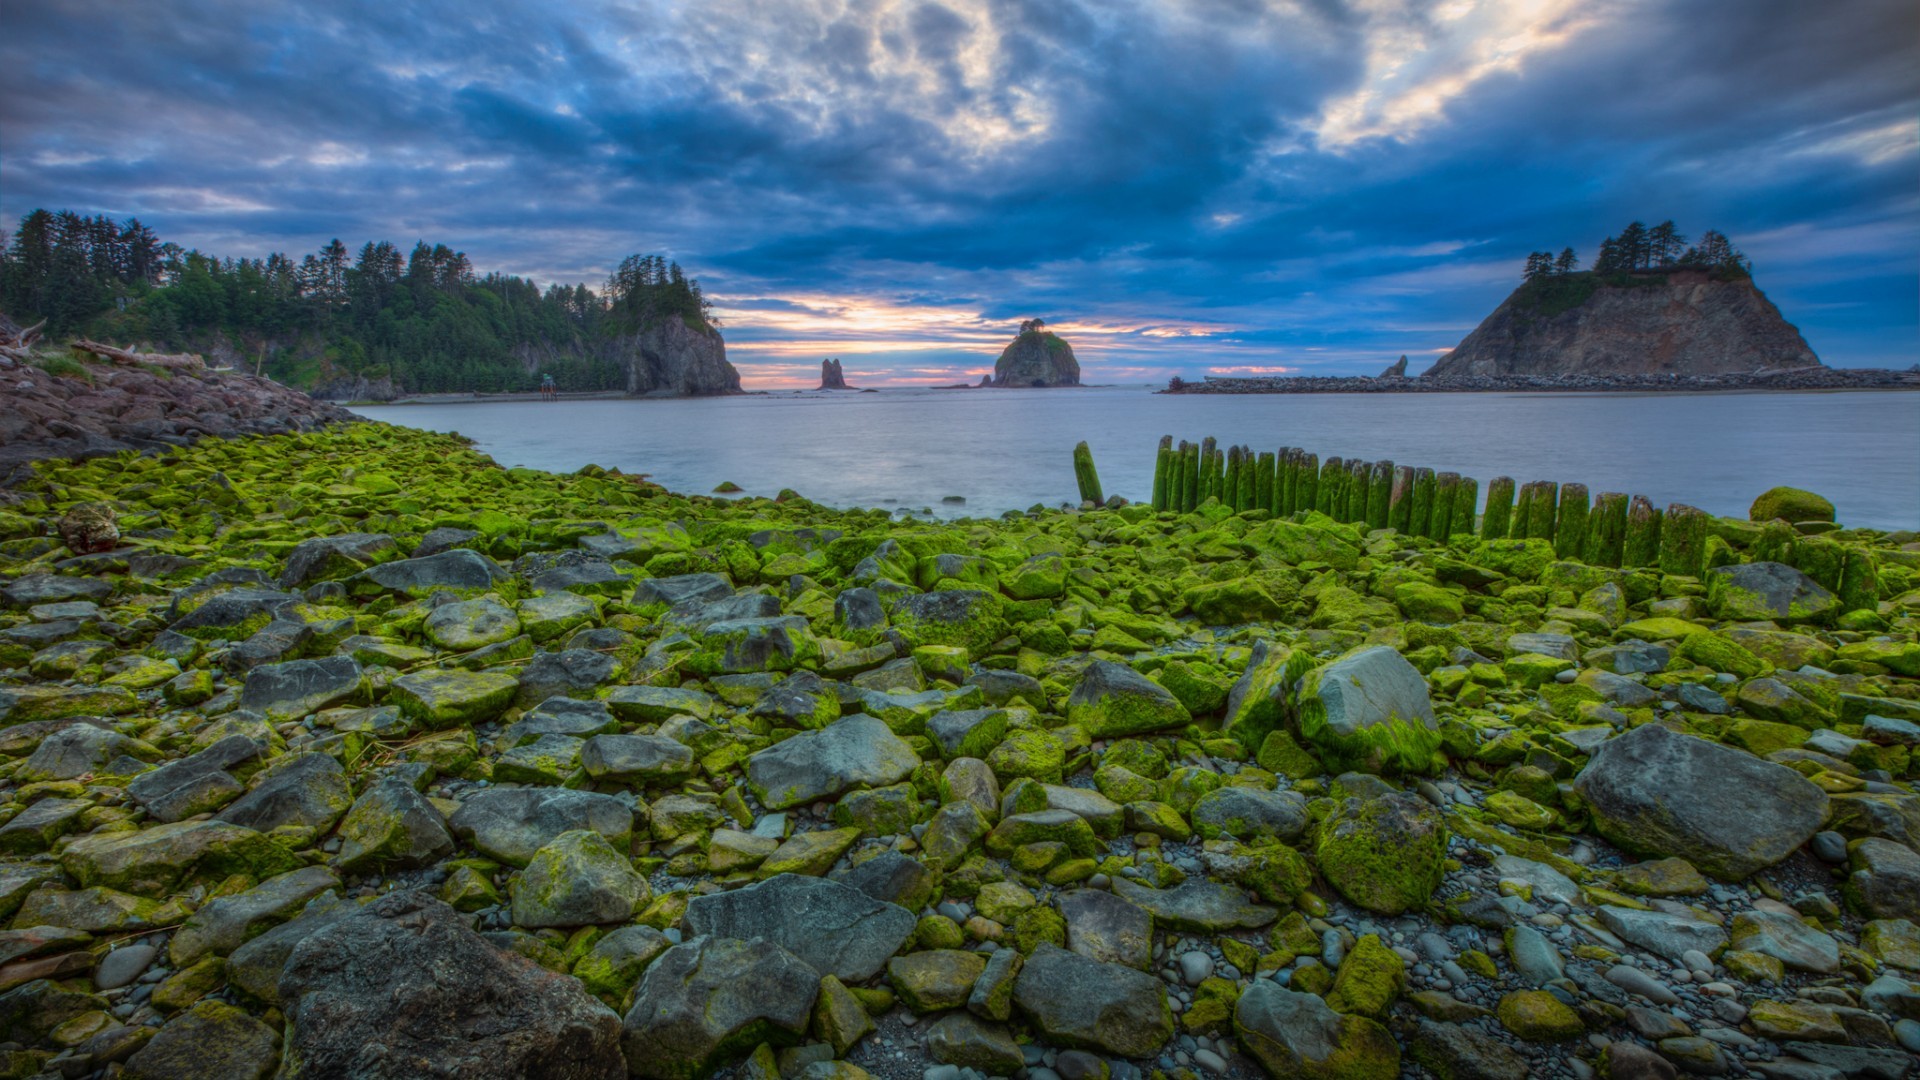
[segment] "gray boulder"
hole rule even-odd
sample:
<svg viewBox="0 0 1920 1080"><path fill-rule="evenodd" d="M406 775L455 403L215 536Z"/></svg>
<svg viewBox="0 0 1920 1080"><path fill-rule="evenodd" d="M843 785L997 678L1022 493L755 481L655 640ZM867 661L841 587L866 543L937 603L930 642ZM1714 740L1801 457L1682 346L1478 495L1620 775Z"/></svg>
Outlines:
<svg viewBox="0 0 1920 1080"><path fill-rule="evenodd" d="M1848 884L1868 916L1878 919L1904 919L1920 921L1920 856L1910 848L1882 838L1866 838L1850 844L1850 873Z"/></svg>
<svg viewBox="0 0 1920 1080"><path fill-rule="evenodd" d="M424 557L389 562L368 569L350 579L350 589L356 593L394 592L421 595L439 588L458 590L486 590L509 578L508 572L485 556L466 548L455 548Z"/></svg>
<svg viewBox="0 0 1920 1080"><path fill-rule="evenodd" d="M588 776L598 780L640 784L664 782L690 775L694 770L693 753L687 746L662 735L604 734L587 739L580 749L580 761Z"/></svg>
<svg viewBox="0 0 1920 1080"><path fill-rule="evenodd" d="M632 1005L624 1019L621 1043L630 1073L645 1080L679 1080L706 1075L716 1068L744 1056L762 1042L791 1046L803 1040L819 988L821 974L791 953L768 941L699 937L667 950L647 969L635 991Z"/></svg>
<svg viewBox="0 0 1920 1080"><path fill-rule="evenodd" d="M218 814L221 820L266 832L287 825L310 827L325 833L351 807L353 800L344 771L337 759L325 753L313 752L293 755L277 760L256 779L251 790Z"/></svg>
<svg viewBox="0 0 1920 1080"><path fill-rule="evenodd" d="M1095 961L1146 970L1151 968L1153 919L1147 911L1104 889L1081 888L1060 895L1056 901L1058 909L1066 924L1067 946L1070 950Z"/></svg>
<svg viewBox="0 0 1920 1080"><path fill-rule="evenodd" d="M1111 886L1117 896L1149 913L1160 926L1191 932L1212 933L1235 929L1254 929L1272 923L1280 914L1275 908L1250 902L1241 888L1197 877L1168 889L1154 889L1123 878L1115 878Z"/></svg>
<svg viewBox="0 0 1920 1080"><path fill-rule="evenodd" d="M858 889L836 881L786 873L745 888L695 897L686 910L685 921L692 933L724 938L763 938L787 950L823 974L831 974L850 984L871 979L915 932L916 916L902 907L877 901Z"/></svg>
<svg viewBox="0 0 1920 1080"><path fill-rule="evenodd" d="M341 885L336 873L326 867L312 866L277 875L242 893L218 897L202 905L179 927L168 944L169 958L174 968L186 968L208 954L224 956L232 953L253 936L298 914L314 898Z"/></svg>
<svg viewBox="0 0 1920 1080"><path fill-rule="evenodd" d="M1156 1053L1172 1037L1174 1029L1164 984L1153 976L1129 967L1100 962L1044 942L1029 955L1015 980L1013 996L1015 1006L1039 1032L1064 1045L1122 1057L1146 1057Z"/></svg>
<svg viewBox="0 0 1920 1080"><path fill-rule="evenodd" d="M523 707L567 694L587 694L618 677L621 664L612 656L598 651L568 648L558 652L540 651L522 668L515 701Z"/></svg>
<svg viewBox="0 0 1920 1080"><path fill-rule="evenodd" d="M1685 858L1703 871L1726 880L1740 880L1787 857L1823 826L1829 813L1828 795L1798 772L1732 748L1678 733L1658 724L1648 724L1599 744L1575 782L1575 789L1586 800L1597 830L1610 841L1637 853Z"/></svg>
<svg viewBox="0 0 1920 1080"><path fill-rule="evenodd" d="M290 952L277 992L287 1017L286 1048L295 1073L313 1076L350 1076L380 1080L429 1076L478 1080L618 1080L627 1073L619 1049L619 1017L587 994L578 980L549 972L530 960L495 947L470 929L464 916L422 892L390 893L302 939Z"/></svg>
<svg viewBox="0 0 1920 1080"><path fill-rule="evenodd" d="M1800 570L1778 562L1755 562L1711 568L1707 573L1708 602L1716 617L1731 621L1772 621L1782 623L1817 623L1829 621L1839 613L1840 602L1836 596Z"/></svg>
<svg viewBox="0 0 1920 1080"><path fill-rule="evenodd" d="M667 577L641 579L634 588L632 603L637 607L660 605L671 608L687 602L711 602L733 595L734 589L727 579L715 573L697 573Z"/></svg>
<svg viewBox="0 0 1920 1080"><path fill-rule="evenodd" d="M248 671L239 701L240 707L257 712L276 722L297 719L333 706L350 703L357 697L366 705L364 675L358 662L348 656L334 656L321 659L298 660L260 666Z"/></svg>
<svg viewBox="0 0 1920 1080"><path fill-rule="evenodd" d="M123 755L132 755L144 758L157 756L153 748L118 732L84 723L77 723L63 728L45 737L19 768L16 777L23 781L68 780L100 771L110 762Z"/></svg>
<svg viewBox="0 0 1920 1080"><path fill-rule="evenodd" d="M588 828L603 835L616 849L627 849L634 825L634 808L613 796L555 788L487 789L469 796L448 821L456 836L485 855L518 866L526 866L536 852L562 833Z"/></svg>
<svg viewBox="0 0 1920 1080"><path fill-rule="evenodd" d="M267 751L262 742L241 734L235 734L219 740L201 751L165 764L133 779L127 786L127 795L143 807L152 818L164 822L172 822L220 807L243 794L245 786L228 771L260 760Z"/></svg>
<svg viewBox="0 0 1920 1080"><path fill-rule="evenodd" d="M442 814L406 781L396 776L385 776L369 785L345 816L338 831L342 843L335 861L342 871L353 873L382 868L407 869L431 864L453 852L454 840Z"/></svg>
<svg viewBox="0 0 1920 1080"><path fill-rule="evenodd" d="M1305 797L1291 791L1276 791L1234 786L1214 790L1201 797L1194 805L1190 815L1193 827L1203 838L1210 839L1227 836L1246 841L1270 837L1289 842L1299 837L1308 821Z"/></svg>
<svg viewBox="0 0 1920 1080"><path fill-rule="evenodd" d="M281 588L296 588L315 582L347 577L398 556L398 549L392 537L384 534L353 533L335 536L313 538L300 542L290 553L279 579Z"/></svg>
<svg viewBox="0 0 1920 1080"><path fill-rule="evenodd" d="M749 785L765 807L778 810L837 795L858 787L878 787L900 782L921 762L917 754L882 721L861 713L846 717L822 729L796 735L748 757Z"/></svg>
<svg viewBox="0 0 1920 1080"><path fill-rule="evenodd" d="M1165 688L1147 678L1127 665L1109 661L1096 661L1086 668L1068 698L1066 711L1069 721L1083 727L1092 738L1113 738L1186 725L1192 721L1188 710Z"/></svg>
<svg viewBox="0 0 1920 1080"><path fill-rule="evenodd" d="M1416 772L1426 771L1440 742L1439 727L1428 692L1427 680L1396 650L1386 645L1358 649L1304 675L1299 691L1301 734L1328 762Z"/></svg>
<svg viewBox="0 0 1920 1080"><path fill-rule="evenodd" d="M1680 962L1687 951L1694 950L1711 955L1728 943L1727 931L1717 924L1700 919L1664 911L1649 911L1602 905L1598 910L1599 918L1606 928L1624 941L1674 962Z"/></svg>
<svg viewBox="0 0 1920 1080"><path fill-rule="evenodd" d="M1400 1049L1390 1032L1367 1016L1337 1014L1317 995L1287 990L1270 980L1255 980L1235 1005L1234 1026L1242 1044L1275 1077L1301 1077L1310 1080L1333 1080L1346 1077L1389 1078L1400 1074Z"/></svg>
<svg viewBox="0 0 1920 1080"><path fill-rule="evenodd" d="M512 914L515 925L528 928L563 927L625 923L649 901L653 893L645 877L638 873L626 855L614 849L601 834L587 829L564 832L537 851L513 885Z"/></svg>

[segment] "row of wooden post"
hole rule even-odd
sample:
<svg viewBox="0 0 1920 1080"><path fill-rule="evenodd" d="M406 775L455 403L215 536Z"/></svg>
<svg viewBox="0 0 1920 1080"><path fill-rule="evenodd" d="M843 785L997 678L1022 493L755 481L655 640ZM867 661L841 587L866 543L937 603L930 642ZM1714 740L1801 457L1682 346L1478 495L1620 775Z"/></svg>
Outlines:
<svg viewBox="0 0 1920 1080"><path fill-rule="evenodd" d="M1196 444L1163 436L1158 447L1152 493L1153 509L1187 513L1212 498L1233 511L1264 510L1278 517L1311 510L1340 521L1443 541L1462 534L1487 539L1539 539L1551 543L1558 556L1606 567L1658 567L1666 573L1698 575L1705 568L1709 514L1678 502L1661 512L1646 497L1604 492L1590 498L1585 484L1538 481L1516 487L1511 477L1497 477L1488 483L1485 511L1478 514L1479 481L1451 471L1332 457L1323 462L1314 454L1291 446L1267 453L1236 445L1222 450L1211 436Z"/></svg>

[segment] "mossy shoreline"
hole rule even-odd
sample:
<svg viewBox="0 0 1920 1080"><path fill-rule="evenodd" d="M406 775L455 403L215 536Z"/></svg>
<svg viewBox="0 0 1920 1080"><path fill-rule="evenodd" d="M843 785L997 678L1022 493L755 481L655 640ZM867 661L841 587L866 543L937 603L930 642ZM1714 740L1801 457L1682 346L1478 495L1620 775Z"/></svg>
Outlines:
<svg viewBox="0 0 1920 1080"><path fill-rule="evenodd" d="M1690 1029L1729 1025L1777 1056L1786 1020L1898 1053L1912 1023L1891 984L1920 980L1910 821L1920 820L1920 536L1811 523L1703 520L1715 558L1624 567L1586 564L1548 540L1446 529L1433 536L1198 498L1189 512L1094 506L935 522L780 498L690 496L592 465L567 475L500 467L458 437L363 422L36 466L0 511L0 997L8 1075L32 1076L62 1055L138 1075L185 1075L213 1030L256 1070L317 1058L328 1039L385 1040L377 1008L349 1032L317 1030L279 990L288 944L444 903L510 961L566 976L539 984L601 1061L641 1076L699 1076L741 1060L744 1076L904 1080L948 1064L986 1075L1396 1075L1402 1059L1511 1076L1607 1064L1583 1033L1679 1061L1722 1051L1640 1035L1611 972L1651 970ZM794 877L829 877L864 915L834 932L873 954L850 971L789 926L829 900L776 910L715 990L701 979L701 898L748 888L792 889ZM1730 762L1804 811L1779 823L1726 820L1713 763ZM1627 752L1676 770L1707 761L1705 781L1636 806ZM1704 947L1702 971L1642 927L1657 915ZM1817 519L1823 502L1771 491L1762 506ZM737 996L687 1012L695 993Z"/></svg>

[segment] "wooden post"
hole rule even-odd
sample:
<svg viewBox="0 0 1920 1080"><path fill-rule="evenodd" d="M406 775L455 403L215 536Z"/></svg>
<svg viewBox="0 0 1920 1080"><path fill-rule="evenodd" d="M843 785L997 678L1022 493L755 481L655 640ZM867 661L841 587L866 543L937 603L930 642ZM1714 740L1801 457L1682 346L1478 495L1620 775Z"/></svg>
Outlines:
<svg viewBox="0 0 1920 1080"><path fill-rule="evenodd" d="M1664 517L1658 562L1663 573L1698 577L1703 571L1709 515L1690 505L1675 503L1668 506Z"/></svg>
<svg viewBox="0 0 1920 1080"><path fill-rule="evenodd" d="M1628 513L1628 498L1624 493L1604 492L1595 496L1592 510L1588 517L1588 532L1582 560L1593 566L1618 567L1622 565Z"/></svg>
<svg viewBox="0 0 1920 1080"><path fill-rule="evenodd" d="M1370 489L1371 463L1355 460L1347 463L1346 514L1344 520L1350 523L1362 524L1366 523Z"/></svg>
<svg viewBox="0 0 1920 1080"><path fill-rule="evenodd" d="M1489 484L1486 509L1482 519L1480 535L1483 540L1502 539L1508 535L1514 496L1514 481L1509 477L1495 477Z"/></svg>
<svg viewBox="0 0 1920 1080"><path fill-rule="evenodd" d="M1084 440L1076 445L1073 452L1074 469L1082 503L1090 502L1097 508L1105 501L1089 445Z"/></svg>
<svg viewBox="0 0 1920 1080"><path fill-rule="evenodd" d="M1430 514L1428 527L1424 535L1431 539L1444 542L1449 537L1454 512L1453 508L1459 485L1460 478L1458 473L1450 471L1436 472L1434 502Z"/></svg>
<svg viewBox="0 0 1920 1080"><path fill-rule="evenodd" d="M1202 480L1197 502L1203 502L1209 497L1217 497L1219 493L1220 454L1214 437L1208 436L1202 438L1200 446Z"/></svg>
<svg viewBox="0 0 1920 1080"><path fill-rule="evenodd" d="M1527 486L1534 488L1534 495L1527 518L1525 537L1553 541L1554 535L1558 484L1548 481L1537 481Z"/></svg>
<svg viewBox="0 0 1920 1080"><path fill-rule="evenodd" d="M1254 490L1253 507L1273 513L1277 509L1274 498L1274 491L1277 463L1276 455L1270 451L1257 454L1253 476Z"/></svg>
<svg viewBox="0 0 1920 1080"><path fill-rule="evenodd" d="M1584 552L1588 533L1589 499L1587 486L1579 483L1566 483L1560 487L1554 540L1556 555L1563 559L1581 559Z"/></svg>
<svg viewBox="0 0 1920 1080"><path fill-rule="evenodd" d="M1479 487L1477 479L1462 476L1456 490L1449 534L1446 540L1456 535L1464 534L1470 537L1475 533Z"/></svg>
<svg viewBox="0 0 1920 1080"><path fill-rule="evenodd" d="M1181 513L1191 513L1202 500L1202 488L1203 476L1201 460L1201 447L1197 444L1187 443L1183 452L1182 471L1183 475Z"/></svg>
<svg viewBox="0 0 1920 1080"><path fill-rule="evenodd" d="M1630 502L1627 514L1625 542L1623 548L1622 565L1629 568L1653 566L1657 561L1660 549L1661 514L1645 496L1635 495Z"/></svg>
<svg viewBox="0 0 1920 1080"><path fill-rule="evenodd" d="M1344 494L1339 481L1344 475L1344 463L1340 457L1329 457L1321 468L1314 509L1319 513L1332 517L1337 517L1336 498L1343 499Z"/></svg>
<svg viewBox="0 0 1920 1080"><path fill-rule="evenodd" d="M1168 507L1168 486L1171 472L1170 463L1172 456L1172 435L1165 435L1159 442L1156 453L1152 492L1151 506L1156 511L1165 511Z"/></svg>
<svg viewBox="0 0 1920 1080"><path fill-rule="evenodd" d="M1411 504L1414 469L1410 466L1400 465L1393 469L1389 498L1388 525L1403 535L1410 535Z"/></svg>
<svg viewBox="0 0 1920 1080"><path fill-rule="evenodd" d="M1436 485L1434 471L1427 467L1417 467L1414 471L1413 490L1409 521L1409 532L1415 536L1428 536L1434 505L1434 496Z"/></svg>
<svg viewBox="0 0 1920 1080"><path fill-rule="evenodd" d="M1302 455L1299 469L1296 475L1297 488L1294 511L1318 509L1320 464L1317 454L1307 452Z"/></svg>
<svg viewBox="0 0 1920 1080"><path fill-rule="evenodd" d="M1239 488L1242 470L1242 462L1241 447L1231 445L1224 453L1224 476L1220 500L1230 509L1236 512L1243 508L1238 503Z"/></svg>
<svg viewBox="0 0 1920 1080"><path fill-rule="evenodd" d="M1369 485L1366 520L1370 529L1380 529L1388 527L1389 522L1394 470L1394 464L1389 460L1373 463Z"/></svg>

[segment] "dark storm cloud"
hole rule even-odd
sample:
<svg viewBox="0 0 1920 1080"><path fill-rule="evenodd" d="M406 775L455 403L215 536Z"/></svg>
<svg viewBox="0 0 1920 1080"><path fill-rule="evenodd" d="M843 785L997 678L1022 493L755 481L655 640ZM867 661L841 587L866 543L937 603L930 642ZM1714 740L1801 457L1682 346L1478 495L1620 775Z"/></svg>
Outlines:
<svg viewBox="0 0 1920 1080"><path fill-rule="evenodd" d="M1762 283L1830 362L1907 365L1916 359L1920 201L1915 197L1920 79L1905 0L1813 6L1791 0L1463 0L1445 5L1237 0L813 0L590 4L105 2L19 0L0 9L0 215L11 221L35 205L141 216L170 238L226 254L310 250L329 239L431 239L466 249L483 268L595 282L628 251L664 250L688 265L729 308L729 337L741 354L831 352L837 327L901 369L927 370L927 343L954 340L939 362L964 368L1006 321L1033 313L1082 326L1092 363L1141 376L1226 365L1372 370L1403 351L1424 359L1452 344L1506 293L1527 250L1572 244L1584 254L1628 219L1674 217L1685 232L1720 227L1756 257Z"/></svg>

